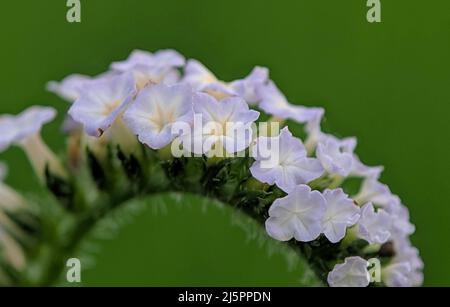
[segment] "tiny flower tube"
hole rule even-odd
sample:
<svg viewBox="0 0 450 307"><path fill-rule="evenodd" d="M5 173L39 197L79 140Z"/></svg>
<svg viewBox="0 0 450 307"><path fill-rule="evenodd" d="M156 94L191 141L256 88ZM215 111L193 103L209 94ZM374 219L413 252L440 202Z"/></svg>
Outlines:
<svg viewBox="0 0 450 307"><path fill-rule="evenodd" d="M7 169L6 164L0 163L0 210L12 211L15 210L26 207L26 202L21 195L5 183L4 182L7 173Z"/></svg>
<svg viewBox="0 0 450 307"><path fill-rule="evenodd" d="M0 249L4 254L9 264L17 270L22 270L26 263L25 255L23 250L21 246L0 226Z"/></svg>
<svg viewBox="0 0 450 307"><path fill-rule="evenodd" d="M0 144L4 145L1 149L5 150L12 145L16 145L22 148L26 154L35 172L42 181L44 181L46 168L48 167L51 173L62 178L66 178L67 174L59 159L55 155L42 140L40 132L43 125L53 120L56 115L56 111L52 108L48 107L33 106L24 111L20 114L16 116L11 116L7 115L0 118L0 130L8 132L0 136Z"/></svg>

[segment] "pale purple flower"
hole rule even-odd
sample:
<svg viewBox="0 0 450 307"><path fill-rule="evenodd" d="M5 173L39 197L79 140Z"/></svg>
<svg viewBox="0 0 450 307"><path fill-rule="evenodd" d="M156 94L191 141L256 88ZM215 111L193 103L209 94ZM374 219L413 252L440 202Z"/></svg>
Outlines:
<svg viewBox="0 0 450 307"><path fill-rule="evenodd" d="M306 149L300 139L293 137L287 127L282 129L278 137L258 137L256 144L253 148L253 156L256 160L250 169L253 176L260 181L271 185L276 184L279 188L288 193L295 187L300 184L305 184L320 177L324 171L318 160L314 158L307 157Z"/></svg>
<svg viewBox="0 0 450 307"><path fill-rule="evenodd" d="M420 271L424 269L424 264L420 256L418 249L411 244L409 238L405 237L394 237L393 240L395 255L392 261L395 262L409 262L411 266L412 271Z"/></svg>
<svg viewBox="0 0 450 307"><path fill-rule="evenodd" d="M347 228L356 224L360 217L360 208L354 204L353 200L351 199L340 189L330 190L328 189L324 191L323 195L326 201L326 212L322 222L322 231L331 243L336 243L343 239L346 233Z"/></svg>
<svg viewBox="0 0 450 307"><path fill-rule="evenodd" d="M366 241L371 244L383 244L387 242L391 236L390 230L392 225L392 221L389 215L385 210L381 209L375 210L372 203L368 203L362 207L361 212L361 216L357 224L358 236Z"/></svg>
<svg viewBox="0 0 450 307"><path fill-rule="evenodd" d="M148 86L141 90L134 101L128 108L124 114L123 118L127 126L134 134L138 136L140 142L148 146L153 149L160 149L171 143L178 135L174 134L172 130L172 125L177 122L185 122L190 123L192 120L192 106L193 102L192 91L188 86L182 85L176 85L170 86L162 84L158 84Z"/></svg>
<svg viewBox="0 0 450 307"><path fill-rule="evenodd" d="M51 92L56 94L65 100L71 103L78 99L80 95L83 86L93 80L89 76L78 74L74 74L68 76L59 82L55 81L50 81L47 85L47 90Z"/></svg>
<svg viewBox="0 0 450 307"><path fill-rule="evenodd" d="M353 152L346 147L348 144L344 142L335 140L334 138L327 138L324 143L319 143L316 150L316 155L319 160L324 168L329 174L342 176L343 177L347 177L350 173L352 169L353 163Z"/></svg>
<svg viewBox="0 0 450 307"><path fill-rule="evenodd" d="M258 86L256 92L261 101L259 107L267 113L282 119L291 119L301 123L306 123L314 119L322 116L325 111L321 108L311 108L300 106L290 104L286 98L271 80L266 84Z"/></svg>
<svg viewBox="0 0 450 307"><path fill-rule="evenodd" d="M329 138L329 134L324 133L321 129L321 125L322 119L324 115L324 112L318 116L315 117L308 121L305 125L305 132L307 133L307 137L305 141L305 146L307 149L308 153L312 154L315 152L317 145L319 142L323 142L328 136Z"/></svg>
<svg viewBox="0 0 450 307"><path fill-rule="evenodd" d="M382 274L382 279L386 286L391 287L411 287L413 282L409 279L412 272L411 265L407 262L399 262L390 264L384 268L383 267Z"/></svg>
<svg viewBox="0 0 450 307"><path fill-rule="evenodd" d="M200 117L203 129L188 136L193 138L194 148L185 141L185 145L190 148L189 150L197 154L208 154L212 149L219 155L223 154L222 149L231 154L243 151L248 147L253 139L253 135L252 124L259 118L259 112L249 109L248 105L242 98L236 97L227 97L220 101L210 95L203 93L196 93L194 96L194 111L196 118Z"/></svg>
<svg viewBox="0 0 450 307"><path fill-rule="evenodd" d="M48 107L32 106L16 116L6 115L0 117L0 130L2 133L0 136L0 151L6 150L12 145L18 145L25 151L35 171L42 180L47 166L53 173L62 177L66 177L66 172L57 158L46 145L41 138L40 133L42 126L53 120L56 115L55 109Z"/></svg>
<svg viewBox="0 0 450 307"><path fill-rule="evenodd" d="M56 115L56 110L52 108L48 107L32 106L18 115L17 116L5 115L0 116L0 131L2 131L0 138L0 151L8 149L11 145L20 144L29 137L33 136L40 133L42 126L54 119Z"/></svg>
<svg viewBox="0 0 450 307"><path fill-rule="evenodd" d="M190 85L194 90L199 91L207 92L211 94L216 94L213 96L232 96L236 95L236 93L231 86L227 83L218 79L211 71L206 68L203 64L196 60L190 59L187 63L185 69L185 74L182 82Z"/></svg>
<svg viewBox="0 0 450 307"><path fill-rule="evenodd" d="M379 182L378 179L369 177L363 181L362 185L358 194L353 197L355 201L359 204L363 204L369 202L385 207L392 201L396 199L396 196L392 194L388 186Z"/></svg>
<svg viewBox="0 0 450 307"><path fill-rule="evenodd" d="M400 237L394 237L393 240L395 255L391 261L392 264L399 263L408 263L411 269L407 276L410 286L417 287L422 285L424 277L422 271L424 267L424 264L420 256L417 248L412 245L408 237L402 236Z"/></svg>
<svg viewBox="0 0 450 307"><path fill-rule="evenodd" d="M268 82L269 78L269 72L267 68L263 67L255 67L251 73L245 78L241 80L237 80L229 84L236 94L244 99L248 104L253 105L258 103L261 99L258 94L257 89L260 86L262 86Z"/></svg>
<svg viewBox="0 0 450 307"><path fill-rule="evenodd" d="M168 85L172 85L179 81L180 74L177 69L185 65L185 58L175 50L169 50L162 50L152 53L146 51L138 50L133 51L126 60L112 63L110 68L114 71L123 72L128 72L132 73L135 79L137 87L140 89L149 83L163 83Z"/></svg>
<svg viewBox="0 0 450 307"><path fill-rule="evenodd" d="M16 132L16 129L14 125L13 118L12 116L8 115L3 115L1 116L0 117L0 132L1 130L0 139L0 152L1 152L9 148L14 140Z"/></svg>
<svg viewBox="0 0 450 307"><path fill-rule="evenodd" d="M327 281L330 287L367 287L370 282L370 275L367 268L369 264L366 260L360 257L347 257L344 263L336 264L333 270L328 274Z"/></svg>
<svg viewBox="0 0 450 307"><path fill-rule="evenodd" d="M121 116L127 105L131 102L136 91L135 81L132 75L128 73L109 78L103 78L90 82L83 87L80 97L73 104L69 111L69 115L77 122L84 125L86 131L88 135L99 137Z"/></svg>
<svg viewBox="0 0 450 307"><path fill-rule="evenodd" d="M415 227L410 221L409 209L401 203L399 199L394 198L386 205L385 209L389 214L392 221L392 226L390 231L393 237L406 237L412 235L415 231Z"/></svg>
<svg viewBox="0 0 450 307"><path fill-rule="evenodd" d="M382 166L368 166L362 163L358 156L354 153L353 158L352 169L350 173L350 176L366 178L369 178L378 179L385 168Z"/></svg>
<svg viewBox="0 0 450 307"><path fill-rule="evenodd" d="M267 233L273 238L280 241L288 241L294 238L298 241L307 242L314 240L321 234L321 222L324 216L326 208L326 201L320 192L316 191L311 191L310 187L303 185L299 185L294 188L286 197L277 199L272 205L269 210L269 217L265 223Z"/></svg>
<svg viewBox="0 0 450 307"><path fill-rule="evenodd" d="M151 53L146 51L138 50L134 50L126 60L112 63L111 66L112 69L121 72L126 72L137 68L138 69L146 67L147 68L159 68L163 69L181 67L185 65L185 60L183 56L174 50L166 49L168 50L160 50L155 53Z"/></svg>

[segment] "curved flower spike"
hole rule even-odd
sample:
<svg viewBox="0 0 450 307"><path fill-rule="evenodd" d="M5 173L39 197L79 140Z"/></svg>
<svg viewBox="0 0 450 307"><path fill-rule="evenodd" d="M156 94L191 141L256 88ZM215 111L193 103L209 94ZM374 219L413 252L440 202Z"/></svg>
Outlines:
<svg viewBox="0 0 450 307"><path fill-rule="evenodd" d="M201 117L203 131L194 131L193 139L189 142L194 142L194 146L188 149L196 154L206 154L210 156L216 156L223 157L229 154L237 153L246 149L250 144L253 139L253 135L252 124L259 118L259 112L254 110L250 110L247 104L242 98L236 97L227 97L220 101L210 95L203 93L196 93L194 96L194 105L193 107L196 118Z"/></svg>
<svg viewBox="0 0 450 307"><path fill-rule="evenodd" d="M367 287L370 282L370 276L367 268L369 264L367 261L360 257L347 257L344 263L335 265L334 269L328 274L327 281L330 287Z"/></svg>
<svg viewBox="0 0 450 307"><path fill-rule="evenodd" d="M183 85L177 85L169 86L161 84L147 86L141 90L134 101L124 114L124 119L125 123L132 132L138 136L140 142L148 146L153 149L160 149L171 143L179 135L172 132L172 125L177 122L191 123L193 114L192 109L192 101L193 101L191 89L187 86Z"/></svg>
<svg viewBox="0 0 450 307"><path fill-rule="evenodd" d="M56 115L55 109L48 107L33 106L24 111L20 114L16 116L7 115L0 118L0 131L2 131L0 138L0 151L5 150L11 145L18 145L24 150L34 169L37 174L43 181L47 165L51 172L61 177L65 178L67 174L65 170L58 159L42 140L40 134L41 129L43 125L53 120Z"/></svg>
<svg viewBox="0 0 450 307"><path fill-rule="evenodd" d="M348 151L345 147L345 143L340 142L335 139L331 138L327 138L324 143L319 143L316 150L316 155L319 160L324 168L329 174L342 176L343 177L347 177L350 173L352 169L353 163L353 153Z"/></svg>
<svg viewBox="0 0 450 307"><path fill-rule="evenodd" d="M323 195L326 201L326 212L322 222L322 231L331 243L336 243L342 240L346 233L347 228L356 224L360 217L360 208L356 206L352 200L340 189L330 190L328 189L324 191Z"/></svg>
<svg viewBox="0 0 450 307"><path fill-rule="evenodd" d="M265 223L267 233L273 238L280 241L288 241L294 238L298 241L307 242L315 240L321 234L321 222L325 214L326 208L326 201L320 192L316 191L311 191L310 187L303 185L299 185L292 190L286 197L275 200L269 210L269 217Z"/></svg>
<svg viewBox="0 0 450 307"><path fill-rule="evenodd" d="M291 119L301 123L305 123L319 117L323 117L324 110L321 108L311 108L300 106L290 104L286 98L271 80L266 84L258 86L256 92L261 101L259 107L267 113L282 119Z"/></svg>
<svg viewBox="0 0 450 307"><path fill-rule="evenodd" d="M103 78L91 82L83 87L81 95L73 104L69 111L69 115L77 122L84 125L86 131L88 135L99 137L110 127L123 112L132 99L136 89L134 77L130 74L122 74L109 78Z"/></svg>
<svg viewBox="0 0 450 307"><path fill-rule="evenodd" d="M299 184L305 184L320 177L324 171L319 161L314 158L308 158L304 147L300 139L293 137L287 127L282 129L279 136L275 137L259 137L256 142L256 146L253 147L253 156L256 161L250 169L253 176L260 181L271 185L276 184L279 188L288 193Z"/></svg>
<svg viewBox="0 0 450 307"><path fill-rule="evenodd" d="M269 72L268 68L256 66L252 71L247 77L241 80L236 80L230 84L231 87L238 96L243 98L249 105L253 105L258 103L261 99L257 92L257 87L262 86L268 82L269 78Z"/></svg>
<svg viewBox="0 0 450 307"><path fill-rule="evenodd" d="M63 99L71 103L78 99L82 90L83 86L92 80L92 78L88 76L78 74L74 74L68 76L59 82L53 81L48 82L47 86L47 90L59 96Z"/></svg>
<svg viewBox="0 0 450 307"><path fill-rule="evenodd" d="M375 210L372 203L368 203L362 207L361 212L361 216L357 225L359 238L360 237L365 240L371 244L383 244L387 242L391 236L390 230L392 221L388 213L382 209Z"/></svg>

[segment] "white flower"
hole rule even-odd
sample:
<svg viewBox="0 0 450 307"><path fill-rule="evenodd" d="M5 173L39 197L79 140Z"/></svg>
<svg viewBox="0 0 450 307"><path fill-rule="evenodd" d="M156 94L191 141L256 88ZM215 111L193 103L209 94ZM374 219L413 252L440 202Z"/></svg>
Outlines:
<svg viewBox="0 0 450 307"><path fill-rule="evenodd" d="M0 130L2 133L0 136L0 151L6 150L9 146L14 145L20 146L24 150L36 173L42 179L44 178L45 170L48 165L51 172L58 176L65 177L66 173L60 162L42 140L40 134L41 129L43 125L53 120L56 115L56 111L52 108L46 107L33 106L24 111L20 114L16 116L6 115L0 117Z"/></svg>
<svg viewBox="0 0 450 307"><path fill-rule="evenodd" d="M387 185L381 183L375 178L367 177L363 182L360 190L358 194L352 198L359 204L363 204L369 202L385 207L392 201L397 197L393 195Z"/></svg>
<svg viewBox="0 0 450 307"><path fill-rule="evenodd" d="M253 176L260 181L271 185L275 184L284 191L289 192L295 187L300 184L305 184L319 177L323 174L323 169L317 159L313 158L308 158L306 151L300 139L293 137L287 127L281 131L279 136L273 137L259 137L256 142L256 146L253 147L253 156L256 160L250 169Z"/></svg>
<svg viewBox="0 0 450 307"><path fill-rule="evenodd" d="M59 82L55 81L50 81L47 85L47 90L56 94L67 101L71 103L78 99L80 95L83 86L92 80L91 77L83 75L78 74L74 74L68 76Z"/></svg>
<svg viewBox="0 0 450 307"><path fill-rule="evenodd" d="M209 156L223 156L243 151L248 147L253 139L252 123L259 118L259 112L249 109L248 105L242 98L236 97L227 97L220 101L210 95L203 93L196 93L194 97L194 112L197 119L201 119L202 129L198 129L191 135L186 135L183 143L187 150L199 154L206 154Z"/></svg>
<svg viewBox="0 0 450 307"><path fill-rule="evenodd" d="M249 76L241 80L236 80L230 84L231 87L238 96L242 97L245 101L251 105L258 103L261 99L258 94L257 89L258 87L263 85L267 83L269 79L269 72L267 68L261 67L255 67Z"/></svg>
<svg viewBox="0 0 450 307"><path fill-rule="evenodd" d="M411 266L408 262L399 262L390 264L384 268L383 267L382 274L382 279L386 286L391 287L411 287L413 282L409 279L412 271Z"/></svg>
<svg viewBox="0 0 450 307"><path fill-rule="evenodd" d="M346 233L346 228L352 226L360 219L360 210L348 196L340 189L330 190L328 189L324 191L323 195L326 201L326 212L322 222L322 231L331 243L336 243L343 239Z"/></svg>
<svg viewBox="0 0 450 307"><path fill-rule="evenodd" d="M361 212L361 216L357 224L359 237L365 240L371 244L382 244L387 242L391 235L390 231L392 222L389 215L385 210L381 209L375 210L372 203L368 203L362 207Z"/></svg>
<svg viewBox="0 0 450 307"><path fill-rule="evenodd" d="M310 187L303 185L299 185L292 190L286 197L275 200L269 210L269 217L265 223L267 233L273 238L280 241L288 241L294 238L298 241L307 242L314 240L321 234L321 222L324 216L326 208L325 200L321 193L317 191L311 191Z"/></svg>
<svg viewBox="0 0 450 307"><path fill-rule="evenodd" d="M218 79L211 71L206 68L203 64L196 60L190 59L187 63L185 69L185 74L182 80L182 82L190 85L194 90L199 91L206 92L212 95L218 99L221 99L228 96L233 96L237 95L233 88L227 83Z"/></svg>
<svg viewBox="0 0 450 307"><path fill-rule="evenodd" d="M283 119L291 119L301 123L306 123L314 119L322 117L324 112L323 108L311 108L300 106L290 104L286 98L271 80L269 83L258 86L256 92L261 101L259 107L267 113Z"/></svg>
<svg viewBox="0 0 450 307"><path fill-rule="evenodd" d="M367 287L370 282L370 276L367 268L369 264L367 261L360 257L347 257L344 263L335 265L334 269L328 274L327 281L330 287Z"/></svg>
<svg viewBox="0 0 450 307"><path fill-rule="evenodd" d="M69 111L69 115L76 121L84 125L87 133L92 136L100 137L116 120L123 112L132 99L136 89L134 78L131 74L123 74L109 78L103 78L90 82L83 87L80 97L73 104Z"/></svg>
<svg viewBox="0 0 450 307"><path fill-rule="evenodd" d="M316 155L319 160L324 168L329 174L342 176L343 177L347 177L350 173L352 169L353 163L353 152L348 150L350 149L345 146L349 145L345 142L339 141L333 138L327 138L323 143L319 143L316 150Z"/></svg>
<svg viewBox="0 0 450 307"><path fill-rule="evenodd" d="M139 92L134 102L129 107L124 115L124 120L126 124L138 137L140 142L147 145L153 149L160 149L171 143L177 136L172 131L172 126L176 121L190 123L192 120L192 107L193 101L191 89L183 85L178 85L168 86L163 84L149 85Z"/></svg>

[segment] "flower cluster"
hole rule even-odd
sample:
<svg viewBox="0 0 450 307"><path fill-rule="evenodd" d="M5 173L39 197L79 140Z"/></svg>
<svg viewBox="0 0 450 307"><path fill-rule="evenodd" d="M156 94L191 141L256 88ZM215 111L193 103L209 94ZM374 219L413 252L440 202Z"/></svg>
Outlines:
<svg viewBox="0 0 450 307"><path fill-rule="evenodd" d="M108 71L95 77L72 75L59 82L49 82L48 89L71 103L67 121L68 132L100 157L106 144L118 146L125 152L138 156L141 146L159 152L166 157L169 150L181 148L183 153L203 157L212 163L220 161L222 157L237 153L250 156L252 164L248 170L257 189L270 193L278 189L280 196L266 208L265 228L269 236L278 241L288 241L301 247L313 242L327 244L333 249L338 248L347 256L327 264L330 268L327 279L329 286L368 286L372 281L368 260L381 250L392 247L392 256L383 260L381 272L382 282L388 286L419 286L422 282L422 260L408 238L416 229L409 221L408 210L386 185L379 181L383 167L365 166L355 152L357 142L355 138L340 139L321 130L321 122L325 113L322 108L301 106L291 103L270 78L268 68L256 67L247 77L231 82L222 81L197 60L187 60L175 50L163 50L155 53L135 50L126 60L112 63ZM0 117L0 150L5 150L11 145L18 145L25 149L37 173L42 179L48 171L60 178L66 178L68 171L39 138L41 127L56 115L52 108L33 107L17 116L7 115ZM280 132L273 129L263 131L257 127L261 112L273 117L268 122L283 127ZM294 136L286 125L287 120L295 121L304 128L306 136L304 140ZM350 178L359 178L361 185L356 193L348 190L346 184Z"/></svg>

